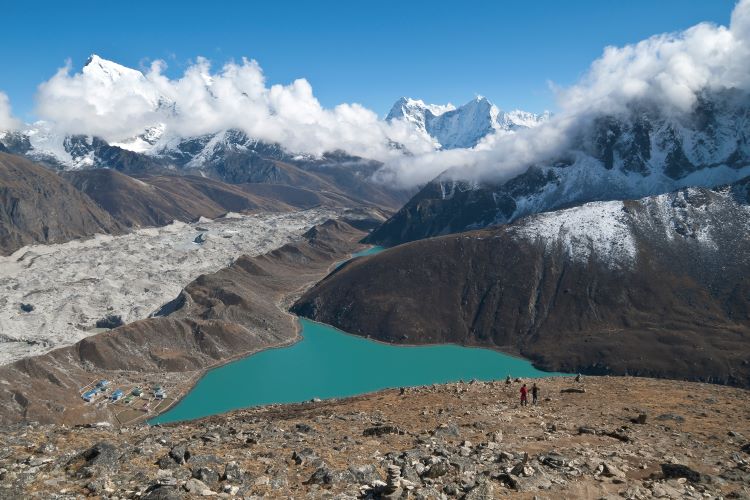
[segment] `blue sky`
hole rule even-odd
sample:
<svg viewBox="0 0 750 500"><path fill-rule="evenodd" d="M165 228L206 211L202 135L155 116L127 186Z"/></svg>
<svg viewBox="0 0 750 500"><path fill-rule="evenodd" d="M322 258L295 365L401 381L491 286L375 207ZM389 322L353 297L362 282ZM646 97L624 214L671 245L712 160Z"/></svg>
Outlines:
<svg viewBox="0 0 750 500"><path fill-rule="evenodd" d="M734 0L615 0L452 2L351 0L347 1L201 2L99 2L10 2L3 7L4 24L0 34L0 90L8 93L16 115L26 120L32 120L36 85L47 79L70 58L76 71L92 52L136 69L153 59L164 59L169 65L168 75L177 76L197 56L206 56L217 66L230 59L255 58L263 68L269 83L287 83L298 77L307 78L324 106L356 101L384 115L399 96L406 95L437 103L460 104L481 93L503 108L519 108L535 111L556 108L548 82L569 86L585 71L606 45L624 45L658 33L681 30L704 20L727 25Z"/></svg>

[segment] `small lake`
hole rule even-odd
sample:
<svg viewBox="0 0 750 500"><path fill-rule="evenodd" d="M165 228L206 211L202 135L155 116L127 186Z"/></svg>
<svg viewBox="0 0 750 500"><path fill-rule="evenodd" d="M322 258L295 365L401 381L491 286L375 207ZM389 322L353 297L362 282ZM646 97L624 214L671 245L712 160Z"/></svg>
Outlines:
<svg viewBox="0 0 750 500"><path fill-rule="evenodd" d="M335 267L338 268L354 258L366 256L376 254L386 249L381 246L373 246L366 249L352 254L350 259L343 261L338 263Z"/></svg>
<svg viewBox="0 0 750 500"><path fill-rule="evenodd" d="M174 408L150 421L153 424L193 419L241 408L274 403L290 403L307 401L313 398L341 398L388 388L425 385L462 380L498 380L510 375L522 378L561 375L537 370L527 361L487 349L462 347L453 345L415 346L400 346L381 343L345 333L330 326L300 318L302 339L291 346L266 350L207 372L194 388Z"/></svg>

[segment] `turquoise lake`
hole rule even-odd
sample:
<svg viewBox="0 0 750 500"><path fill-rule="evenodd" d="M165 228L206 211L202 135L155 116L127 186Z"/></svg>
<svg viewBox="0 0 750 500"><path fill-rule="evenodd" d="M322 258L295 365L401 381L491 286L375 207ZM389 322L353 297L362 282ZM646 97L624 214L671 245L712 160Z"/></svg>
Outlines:
<svg viewBox="0 0 750 500"><path fill-rule="evenodd" d="M376 254L386 249L380 246L373 246L366 249L352 254L350 259L341 262L336 265L336 269L341 266L350 260L359 257Z"/></svg>
<svg viewBox="0 0 750 500"><path fill-rule="evenodd" d="M193 419L241 408L267 404L301 402L316 398L324 399L351 396L387 388L424 385L462 380L499 380L510 374L514 377L541 377L561 374L538 371L530 362L487 349L462 347L453 345L419 346L399 346L381 343L345 333L332 327L300 318L302 339L291 346L266 350L209 371L186 396L170 410L149 422L153 424Z"/></svg>

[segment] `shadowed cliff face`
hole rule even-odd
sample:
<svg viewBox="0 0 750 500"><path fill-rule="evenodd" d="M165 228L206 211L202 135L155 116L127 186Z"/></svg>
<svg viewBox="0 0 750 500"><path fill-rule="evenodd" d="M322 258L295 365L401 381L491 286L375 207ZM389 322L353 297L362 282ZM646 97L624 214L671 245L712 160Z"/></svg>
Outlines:
<svg viewBox="0 0 750 500"><path fill-rule="evenodd" d="M750 387L750 259L748 179L721 190L691 189L636 201L594 203L563 211L532 216L509 226L412 242L345 265L309 291L295 305L293 311L353 333L401 343L451 342L495 347L530 358L542 369L576 372L643 375L702 380Z"/></svg>
<svg viewBox="0 0 750 500"><path fill-rule="evenodd" d="M122 231L121 226L89 198L55 173L18 156L0 152L0 254L9 254L26 244L39 243L58 243L99 233L118 233Z"/></svg>

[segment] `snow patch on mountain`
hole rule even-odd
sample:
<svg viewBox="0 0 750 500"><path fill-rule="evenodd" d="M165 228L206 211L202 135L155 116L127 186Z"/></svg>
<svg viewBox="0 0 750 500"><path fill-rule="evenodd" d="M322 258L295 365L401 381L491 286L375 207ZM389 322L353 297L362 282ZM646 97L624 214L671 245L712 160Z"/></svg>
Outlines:
<svg viewBox="0 0 750 500"><path fill-rule="evenodd" d="M737 240L737 234L744 235L745 242L750 242L747 230L750 226L750 206L747 199L736 196L736 183L714 189L690 187L664 194L626 201L603 201L587 203L573 208L528 216L509 226L509 230L515 237L542 244L548 250L562 249L572 260L585 263L592 259L607 263L611 268L621 268L634 265L639 256L639 249L644 245L651 250L671 245L686 246L694 250L696 255L708 255L728 242ZM750 178L738 181L747 184Z"/></svg>
<svg viewBox="0 0 750 500"><path fill-rule="evenodd" d="M111 145L127 150L139 153L149 153L154 151L162 138L165 137L166 125L161 123L154 126L147 128L145 132L129 139L119 142L113 142Z"/></svg>
<svg viewBox="0 0 750 500"><path fill-rule="evenodd" d="M593 256L606 262L612 266L621 266L633 264L637 256L637 248L628 223L628 218L624 210L623 202L614 201L610 202L596 202L565 210L537 215L521 221L512 229L517 237L532 241L541 242L547 249L560 244L567 255L572 259L579 262L586 262Z"/></svg>

